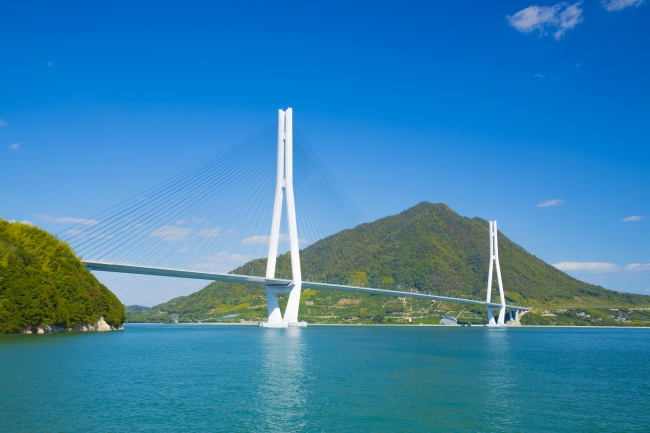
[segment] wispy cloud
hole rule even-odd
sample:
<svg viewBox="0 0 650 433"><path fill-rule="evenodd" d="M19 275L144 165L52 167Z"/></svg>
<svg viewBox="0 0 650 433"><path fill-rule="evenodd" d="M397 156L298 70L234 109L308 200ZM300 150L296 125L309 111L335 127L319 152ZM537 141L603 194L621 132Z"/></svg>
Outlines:
<svg viewBox="0 0 650 433"><path fill-rule="evenodd" d="M19 223L31 226L34 226L34 224L28 220L17 221L15 220L10 220L9 223L14 223L19 222Z"/></svg>
<svg viewBox="0 0 650 433"><path fill-rule="evenodd" d="M200 237L212 238L217 237L224 231L222 229L218 227L213 228L202 229L198 234Z"/></svg>
<svg viewBox="0 0 650 433"><path fill-rule="evenodd" d="M150 235L152 237L158 237L164 240L169 242L185 240L193 231L192 229L184 228L176 226L166 225L151 232Z"/></svg>
<svg viewBox="0 0 650 433"><path fill-rule="evenodd" d="M622 268L619 266L611 263L601 262L563 262L551 265L562 271L587 272L601 273L604 272L613 272L620 271Z"/></svg>
<svg viewBox="0 0 650 433"><path fill-rule="evenodd" d="M540 78L545 78L545 75L544 75L540 73L537 73L533 75L533 77Z"/></svg>
<svg viewBox="0 0 650 433"><path fill-rule="evenodd" d="M269 242L269 236L254 236L246 238L240 242L242 243L240 244L247 245L255 245L268 244ZM285 235L280 235L280 240L283 236L287 236Z"/></svg>
<svg viewBox="0 0 650 433"><path fill-rule="evenodd" d="M506 15L506 18L511 26L522 33L530 33L535 31L539 31L542 37L551 33L557 41L569 30L573 29L578 24L584 20L582 16L583 9L581 8L582 0L573 4L569 4L565 2L558 3L552 6L541 6L533 5L521 10L513 15Z"/></svg>
<svg viewBox="0 0 650 433"><path fill-rule="evenodd" d="M562 205L566 201L563 199L551 199L537 204L537 207L543 208L545 207L558 206Z"/></svg>
<svg viewBox="0 0 650 433"><path fill-rule="evenodd" d="M223 252L218 252L220 253L212 254L203 258L200 262L192 264L189 269L197 271L210 272L219 272L224 273L229 272L238 267L256 258L254 255L235 254Z"/></svg>
<svg viewBox="0 0 650 433"><path fill-rule="evenodd" d="M601 2L603 6L607 11L619 11L633 6L638 8L645 0L604 0Z"/></svg>
<svg viewBox="0 0 650 433"><path fill-rule="evenodd" d="M4 121L0 120L0 127L6 126L7 125Z"/></svg>
<svg viewBox="0 0 650 433"><path fill-rule="evenodd" d="M644 264L635 263L631 263L625 267L626 270L631 271L637 272L640 271L650 271L650 263Z"/></svg>
<svg viewBox="0 0 650 433"><path fill-rule="evenodd" d="M86 226L93 226L99 224L99 221L90 219L85 219L70 217L64 217L66 216L59 217L53 216L46 214L37 214L36 216L43 221L48 222L59 224L80 224Z"/></svg>
<svg viewBox="0 0 650 433"><path fill-rule="evenodd" d="M12 150L16 150L20 147L21 143L19 141L18 143L14 143L9 146Z"/></svg>
<svg viewBox="0 0 650 433"><path fill-rule="evenodd" d="M644 219L644 217L640 216L633 215L625 218L621 221L626 222L635 222L640 221Z"/></svg>
<svg viewBox="0 0 650 433"><path fill-rule="evenodd" d="M253 236L242 240L241 245L261 245L269 243L269 236ZM288 234L279 234L279 242L289 242L290 238ZM299 244L305 244L309 241L305 238L299 238Z"/></svg>
<svg viewBox="0 0 650 433"><path fill-rule="evenodd" d="M631 263L624 267L612 263L602 262L563 262L551 265L562 271L574 272L597 273L624 272L630 271L635 272L650 271L650 263L645 264L635 263Z"/></svg>
<svg viewBox="0 0 650 433"><path fill-rule="evenodd" d="M53 66L53 62L50 61L45 64L49 67L52 67Z"/></svg>

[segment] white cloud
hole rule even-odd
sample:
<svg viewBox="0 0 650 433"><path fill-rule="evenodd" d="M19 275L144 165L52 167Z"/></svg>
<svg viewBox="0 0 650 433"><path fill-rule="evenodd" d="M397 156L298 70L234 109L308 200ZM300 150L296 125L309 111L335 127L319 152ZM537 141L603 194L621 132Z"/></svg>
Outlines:
<svg viewBox="0 0 650 433"><path fill-rule="evenodd" d="M601 262L563 262L551 265L562 271L587 272L601 273L604 272L613 272L620 271L621 267L617 265L611 263Z"/></svg>
<svg viewBox="0 0 650 433"><path fill-rule="evenodd" d="M53 66L53 62L50 61L46 63L48 67L52 67Z"/></svg>
<svg viewBox="0 0 650 433"><path fill-rule="evenodd" d="M33 226L35 225L31 222L27 220L22 220L21 222L20 220L19 223L31 226ZM9 223L14 223L19 222L15 220L10 220Z"/></svg>
<svg viewBox="0 0 650 433"><path fill-rule="evenodd" d="M629 263L625 268L626 270L631 271L650 271L650 263L645 264L633 263Z"/></svg>
<svg viewBox="0 0 650 433"><path fill-rule="evenodd" d="M543 207L559 206L566 202L565 201L564 199L550 199L536 205L538 206L536 207L545 208Z"/></svg>
<svg viewBox="0 0 650 433"><path fill-rule="evenodd" d="M213 254L203 258L201 262L193 264L189 269L202 272L215 272L224 273L229 272L238 267L256 258L256 256L249 254L245 255L239 254L234 254L223 252L218 252L220 253Z"/></svg>
<svg viewBox="0 0 650 433"><path fill-rule="evenodd" d="M6 123L4 121L0 120L0 127L6 126Z"/></svg>
<svg viewBox="0 0 650 433"><path fill-rule="evenodd" d="M37 214L36 216L42 220L48 222L59 224L80 224L86 226L93 226L99 224L99 221L90 219L85 219L70 217L58 217L52 216L45 214Z"/></svg>
<svg viewBox="0 0 650 433"><path fill-rule="evenodd" d="M179 250L179 253L184 254L190 251L192 249L189 247L184 247Z"/></svg>
<svg viewBox="0 0 650 433"><path fill-rule="evenodd" d="M215 228L210 228L201 230L198 234L199 236L203 237L212 238L217 237L222 233L222 229L218 227L213 227Z"/></svg>
<svg viewBox="0 0 650 433"><path fill-rule="evenodd" d="M635 222L640 221L644 219L644 217L640 216L632 215L634 216L627 217L622 220L624 222Z"/></svg>
<svg viewBox="0 0 650 433"><path fill-rule="evenodd" d="M269 236L254 236L246 238L240 242L242 243L240 244L247 245L257 245L268 244L269 240ZM282 238L283 234L279 237Z"/></svg>
<svg viewBox="0 0 650 433"><path fill-rule="evenodd" d="M178 227L176 226L165 225L151 232L150 235L152 237L159 237L164 240L169 242L185 240L193 231L192 229Z"/></svg>
<svg viewBox="0 0 650 433"><path fill-rule="evenodd" d="M15 143L14 143L10 145L10 147L12 150L16 150L20 147L21 143L19 142Z"/></svg>
<svg viewBox="0 0 650 433"><path fill-rule="evenodd" d="M578 24L584 20L582 16L583 9L581 8L582 0L573 4L569 4L565 2L558 3L552 6L541 6L533 5L521 10L513 15L506 15L509 24L517 30L523 33L530 33L538 30L542 36L546 35L552 32L556 40L561 39L565 32L574 28Z"/></svg>
<svg viewBox="0 0 650 433"><path fill-rule="evenodd" d="M601 2L603 6L607 11L619 11L632 6L639 7L645 0L604 0Z"/></svg>
<svg viewBox="0 0 650 433"><path fill-rule="evenodd" d="M544 75L540 73L537 73L532 76L534 77L541 78L545 78L545 75Z"/></svg>
<svg viewBox="0 0 650 433"><path fill-rule="evenodd" d="M624 267L622 267L612 263L602 262L562 262L551 265L558 269L567 272L605 273L616 272L625 272L629 271L633 272L650 271L650 263L643 264L637 263L631 263Z"/></svg>
<svg viewBox="0 0 650 433"><path fill-rule="evenodd" d="M269 243L269 236L253 236L242 240L241 245L263 245ZM279 234L279 242L289 242L290 238L288 234ZM299 244L305 244L309 241L305 238L299 238Z"/></svg>

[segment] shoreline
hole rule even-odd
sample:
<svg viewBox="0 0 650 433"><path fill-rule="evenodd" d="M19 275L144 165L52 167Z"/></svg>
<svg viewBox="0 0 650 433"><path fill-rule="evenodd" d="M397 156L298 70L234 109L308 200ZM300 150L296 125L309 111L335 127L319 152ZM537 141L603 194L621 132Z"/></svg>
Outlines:
<svg viewBox="0 0 650 433"><path fill-rule="evenodd" d="M457 325L423 324L410 325L402 324L308 324L308 327L317 326L328 327L407 327L411 328L426 327L453 328L474 328L505 329L554 328L599 329L646 329L650 330L650 327L636 326L595 326L547 325L525 325L494 327L488 327L485 325L473 325L469 326ZM137 322L131 323L126 322L122 325L169 325L188 326L192 325L201 326L254 326L258 327L258 322L232 323L141 323ZM286 329L284 328L274 328L277 329Z"/></svg>

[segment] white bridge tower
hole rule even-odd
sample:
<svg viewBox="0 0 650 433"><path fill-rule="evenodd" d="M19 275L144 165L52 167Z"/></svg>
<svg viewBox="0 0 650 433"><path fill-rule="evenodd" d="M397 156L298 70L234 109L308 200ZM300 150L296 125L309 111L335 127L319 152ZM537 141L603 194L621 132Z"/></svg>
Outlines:
<svg viewBox="0 0 650 433"><path fill-rule="evenodd" d="M498 319L495 320L493 313L494 307L487 306L488 326L505 326L505 316L506 304L499 261L498 244L498 238L497 221L489 221L490 243L490 259L488 281L486 302L491 303L493 274L494 267L496 267L497 276L501 306L498 310Z"/></svg>
<svg viewBox="0 0 650 433"><path fill-rule="evenodd" d="M278 127L277 170L275 198L269 244L266 278L275 278L276 263L280 233L280 224L284 199L286 199L289 232L292 275L292 285L266 285L266 292L268 316L268 322L259 322L259 326L276 328L289 327L305 327L307 322L298 322L298 313L302 283L299 253L299 241L297 227L293 181L293 148L292 109L288 107L287 111L279 110ZM280 293L289 293L289 298L283 318L277 296Z"/></svg>

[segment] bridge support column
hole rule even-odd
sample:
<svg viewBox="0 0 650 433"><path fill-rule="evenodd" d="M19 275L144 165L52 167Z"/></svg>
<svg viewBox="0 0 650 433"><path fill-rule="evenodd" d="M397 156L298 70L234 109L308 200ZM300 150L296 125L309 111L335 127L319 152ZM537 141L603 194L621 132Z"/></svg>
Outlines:
<svg viewBox="0 0 650 433"><path fill-rule="evenodd" d="M505 326L505 315L506 305L500 268L498 250L498 238L497 221L489 221L490 243L490 259L486 302L490 304L492 293L493 271L496 266L496 269L499 292L501 306L496 308L488 306L486 307L488 320L488 326ZM498 317L494 318L494 311L498 311Z"/></svg>
<svg viewBox="0 0 650 433"><path fill-rule="evenodd" d="M260 322L260 326L267 327L297 327L306 326L306 322L298 322L298 314L302 284L299 254L299 245L293 185L293 144L292 121L292 109L288 107L287 111L279 110L278 127L278 137L276 189L272 223L269 239L269 248L266 275L267 278L275 278L275 272L280 232L280 223L284 199L286 194L287 215L289 228L290 250L293 285L281 287L266 286L268 322ZM289 291L289 297L285 311L284 317L282 317L277 297L277 293Z"/></svg>
<svg viewBox="0 0 650 433"><path fill-rule="evenodd" d="M276 292L272 286L266 286L266 293L267 305L268 317L267 324L274 324L281 325L282 321L282 316Z"/></svg>

